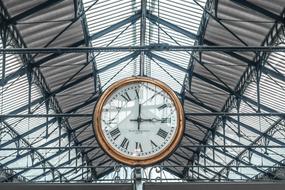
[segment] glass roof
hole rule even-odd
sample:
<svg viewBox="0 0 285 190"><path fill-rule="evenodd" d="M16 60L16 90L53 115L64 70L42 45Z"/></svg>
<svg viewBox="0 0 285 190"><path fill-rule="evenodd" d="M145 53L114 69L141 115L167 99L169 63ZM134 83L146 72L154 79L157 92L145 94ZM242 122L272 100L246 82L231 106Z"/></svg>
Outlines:
<svg viewBox="0 0 285 190"><path fill-rule="evenodd" d="M93 47L104 47L109 46L113 47L130 46L136 46L140 45L140 18L141 0L125 0L121 1L115 0L100 0L94 5L95 1L87 0L83 0L85 10L87 10L86 15L89 33ZM152 0L147 0L147 6L146 35L145 41L146 45L159 43L173 45L194 45L196 39L190 39L187 35L179 33L173 27L187 31L196 35L199 28L203 11L198 5L191 0L186 1L182 0L177 1L163 0L156 1ZM182 71L171 67L162 62L154 56L146 56L145 67L145 71L147 75L161 80L170 86L175 91L180 94L186 73ZM101 85L104 89L117 80L130 76L139 75L139 60L137 55L99 74ZM187 69L190 61L191 52L152 52L158 56L167 59L184 68ZM97 69L100 69L117 61L122 58L130 55L130 53L118 52L112 52L110 53L101 53L96 55L96 61ZM171 26L155 22L154 19L158 17L167 23L171 23ZM206 0L199 0L198 3L205 7ZM127 21L124 24L117 25L123 21Z"/></svg>
<svg viewBox="0 0 285 190"><path fill-rule="evenodd" d="M216 117L210 116L201 117L197 116L187 121L185 136L177 150L162 166L166 168L174 164L180 166L168 171L154 168L146 168L146 176L152 176L156 180L173 178L174 181L186 173L196 179L227 179L249 180L264 176L271 167L284 162L285 152L284 148L264 147L268 145L285 145L284 119L276 116L229 116L224 123L219 121L214 135L208 132ZM0 168L12 168L13 175L28 181L73 181L91 178L91 169L84 167L89 164L96 167L100 179L108 181L115 176L131 178L131 169L126 167L116 168L117 164L98 147L94 137L91 125L91 119L71 118L60 120L54 117L21 117L10 117L0 121ZM90 113L97 99L92 69L89 58L86 54L68 54L60 55L54 54L34 56L38 65L32 69L38 77L43 74L43 78L29 77L22 56L7 54L4 66L3 54L0 54L0 114L31 114L82 113ZM84 38L94 47L140 46L141 0L83 0L88 29L84 37L85 22L73 21L75 14L73 1L62 1L57 5L42 9L35 13L28 10L15 26L21 33L28 47L47 47L68 46L83 46ZM256 53L248 53L202 52L201 62L190 52L153 51L145 53L145 73L166 83L179 95L182 91L183 85L189 82L191 87L186 94L184 105L186 113L202 112L207 113L220 111L224 108L226 100L235 88L248 65L246 60L251 60ZM201 32L201 22L207 0L148 0L146 20L146 45L153 44L187 46L197 44L197 37ZM237 6L231 1L219 1L217 16L227 19L226 28L212 18L207 26L205 45L226 45L241 44L243 40L258 46L275 22L274 18L267 20L256 31L257 23L243 20L249 14L264 20L263 13L250 12L243 6ZM264 113L277 112L284 113L284 96L285 84L284 53L270 53L263 66L260 81L260 105L257 104L257 80L253 78L247 82L247 87L242 96L239 112L244 113ZM94 62L99 78L100 87L103 91L114 82L126 77L139 74L140 54L136 52L104 52L95 54ZM45 1L20 1L26 6L20 6L18 1L6 1L10 17L17 16L19 9L29 8ZM195 155L196 150L184 146L199 145L205 139L206 145L216 145L221 147L201 148L199 155ZM260 6L267 6L270 11L279 14L282 0ZM76 149L69 151L70 145L94 146L92 150L84 152ZM191 78L186 77L193 56L195 65ZM233 105L227 112L238 113L237 105ZM61 37L57 42L50 41L54 36ZM224 149L223 145L242 146ZM18 47L11 41L7 48ZM230 17L239 18L238 22L230 21ZM231 31L235 31L241 37L233 36ZM0 48L4 48L1 39ZM43 27L37 28L38 22ZM51 27L55 22L57 27ZM189 163L187 167L181 166ZM258 168L251 165L262 166ZM247 11L246 15L240 14ZM279 45L284 46L283 41ZM41 37L45 34L46 38ZM55 99L50 98L54 95Z"/></svg>
<svg viewBox="0 0 285 190"><path fill-rule="evenodd" d="M220 179L225 181L229 179L246 180L262 177L268 171L270 171L270 167L278 165L284 161L285 151L282 147L285 143L285 139L284 132L279 131L284 127L284 122L282 118L275 116L243 116L239 118L236 116L230 116L225 123L225 131L223 131L223 124L219 125L213 142L210 137L208 141L208 145L216 145L245 146L237 148L235 147L226 149L225 153L222 147L214 150L211 148L206 148L200 155L199 162L194 164L194 166L201 166L208 169L200 170L201 174L211 179ZM271 53L266 62L265 67L265 71L261 74L260 85L261 113L266 113L275 112L284 113L285 109L283 105L283 101L285 82L277 77L284 76L285 72L281 65L285 54L282 52ZM249 85L243 95L243 99L240 105L240 113L256 113L258 109L256 101L257 93L256 82L254 79ZM233 108L230 113L237 113L237 108ZM255 148L250 148L246 146L258 146ZM230 167L219 167L227 164ZM192 169L196 171L200 168L196 167ZM280 75L271 75L276 72ZM218 161L213 161L214 156ZM255 166L261 166L261 168L253 167ZM226 133L226 139L223 138ZM222 175L217 175L218 172ZM248 165L254 165L251 167Z"/></svg>

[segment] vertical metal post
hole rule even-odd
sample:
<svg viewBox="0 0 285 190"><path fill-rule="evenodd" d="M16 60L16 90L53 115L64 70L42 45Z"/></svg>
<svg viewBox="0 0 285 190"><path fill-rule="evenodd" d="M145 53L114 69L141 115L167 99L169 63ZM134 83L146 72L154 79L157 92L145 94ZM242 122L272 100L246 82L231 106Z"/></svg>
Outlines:
<svg viewBox="0 0 285 190"><path fill-rule="evenodd" d="M2 87L1 86L1 91L2 95L0 100L1 102L0 110L0 114L2 114L4 108L3 104L4 106L3 100L4 102L4 95L3 91L5 83L5 74L6 60L6 56L5 52L3 52L2 57L2 74L1 81L2 79L2 84L0 84ZM4 23L0 24L0 40L2 40L2 48L5 49L6 47L7 36L6 27ZM2 125L4 120L1 116L0 121L0 133L2 129ZM0 134L0 142L1 140L1 132Z"/></svg>
<svg viewBox="0 0 285 190"><path fill-rule="evenodd" d="M31 109L32 93L32 73L31 69L33 68L29 67L28 68L28 72L27 76L28 80L28 114L31 114L32 113Z"/></svg>
<svg viewBox="0 0 285 190"><path fill-rule="evenodd" d="M257 85L257 101L258 113L260 113L260 86L261 70L262 65L261 67L261 60L260 62L256 68L256 77L257 83L256 81Z"/></svg>
<svg viewBox="0 0 285 190"><path fill-rule="evenodd" d="M135 179L134 184L134 190L143 190L143 186L142 179L143 176L142 175L143 171L142 173L142 168L138 167L134 169L134 181Z"/></svg>
<svg viewBox="0 0 285 190"><path fill-rule="evenodd" d="M1 34L0 38L1 36L0 40L2 40L2 47L4 50L5 48L6 50L8 37L7 32L7 27L5 23L2 23L0 27L1 27L0 30ZM4 86L5 82L5 74L6 70L5 72L6 66L6 54L3 50L2 57L2 78L1 76L3 83L2 85Z"/></svg>
<svg viewBox="0 0 285 190"><path fill-rule="evenodd" d="M239 96L236 101L237 101L237 109L238 117L237 115L238 125L237 123L238 127L238 133L237 131L238 134L239 139L241 137L240 122L240 114L239 116L240 110L241 99Z"/></svg>
<svg viewBox="0 0 285 190"><path fill-rule="evenodd" d="M146 26L146 12L147 0L141 0L141 15L142 13L141 20L140 37L140 47L145 46L145 42ZM145 74L145 52L143 51L141 51L140 56L140 76L144 76Z"/></svg>
<svg viewBox="0 0 285 190"><path fill-rule="evenodd" d="M94 94L98 93L97 92L97 73L96 64L95 57L91 59L94 59L92 62L93 75L94 87Z"/></svg>
<svg viewBox="0 0 285 190"><path fill-rule="evenodd" d="M226 152L226 146L225 148L226 142L226 116L224 116L222 117L222 121L223 135L223 144L224 146L223 151Z"/></svg>
<svg viewBox="0 0 285 190"><path fill-rule="evenodd" d="M211 138L212 142L212 144L214 147L215 143L215 131L212 131L212 140ZM212 154L212 156L214 161L215 161L215 149L213 148L212 151L213 156Z"/></svg>

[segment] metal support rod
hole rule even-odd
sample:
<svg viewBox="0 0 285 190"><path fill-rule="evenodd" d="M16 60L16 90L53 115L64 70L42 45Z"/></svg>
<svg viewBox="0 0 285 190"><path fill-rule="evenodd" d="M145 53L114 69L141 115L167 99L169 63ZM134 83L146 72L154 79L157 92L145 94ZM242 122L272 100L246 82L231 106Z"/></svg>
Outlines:
<svg viewBox="0 0 285 190"><path fill-rule="evenodd" d="M139 168L135 168L134 171L134 181L135 179L134 184L134 190L143 190L143 181L142 183L143 175L142 168L138 167Z"/></svg>
<svg viewBox="0 0 285 190"><path fill-rule="evenodd" d="M234 165L230 166L224 165L205 165L207 166L199 165L171 165L167 166L163 166L162 169L169 168L183 167L187 167L191 166L191 168L221 168L225 167L232 168L236 168L236 166ZM57 166L56 169L72 169L76 168L80 169L84 168L86 169L93 168L114 168L114 166L80 166L76 167L72 166L59 166L58 168ZM241 165L238 167L243 168L253 168L251 167L260 168L279 168L281 169L285 167L283 166L279 166L261 165ZM27 167L13 167L9 168L3 168L3 170L22 170L27 168ZM41 167L29 167L28 168L33 169L37 169L42 170L43 168ZM50 170L56 168L54 167L52 167L46 166L45 169ZM161 167L159 166L152 166L155 167ZM141 179L143 179L142 177Z"/></svg>
<svg viewBox="0 0 285 190"><path fill-rule="evenodd" d="M262 65L260 64L258 64L256 68L256 80L257 96L257 105L258 109L257 112L260 112L261 110L260 101L261 103L260 94L260 87L261 71Z"/></svg>
<svg viewBox="0 0 285 190"><path fill-rule="evenodd" d="M0 29L0 32L3 34L0 36L0 40L2 40L2 45L3 49L6 49L7 45L7 27L6 25L2 25ZM6 53L4 52L2 52L2 77L1 77L4 84L5 79L5 75L6 71L5 72L6 66Z"/></svg>
<svg viewBox="0 0 285 190"><path fill-rule="evenodd" d="M12 48L0 49L0 53L13 54L25 54L30 53L28 54L38 53L47 54L54 53L58 54L67 53L77 53L100 52L122 52L145 51L190 51L205 52L203 51L210 52L285 52L285 47L283 46L225 46L205 46L201 45L185 46L175 46L164 44L151 44L153 45L137 46L131 46L109 47L64 47L42 48Z"/></svg>
<svg viewBox="0 0 285 190"><path fill-rule="evenodd" d="M140 37L140 45L141 47L145 46L145 42L146 26L146 12L147 0L141 0L141 20ZM142 51L140 53L140 76L144 76L145 74L145 53L146 52Z"/></svg>
<svg viewBox="0 0 285 190"><path fill-rule="evenodd" d="M281 149L285 148L285 145L204 145L200 144L202 145L191 145L181 146L179 147L194 148L200 147L207 148L232 148L230 149L237 148L276 148L281 148ZM75 149L80 149L80 150L84 149L101 148L98 146L68 146L66 147L17 147L1 148L1 151L21 150L39 150L37 149L46 150L51 150Z"/></svg>
<svg viewBox="0 0 285 190"><path fill-rule="evenodd" d="M266 117L274 116L285 117L285 113L283 112L271 112L263 113L265 112L257 113L241 113L221 112L197 112L195 113L185 113L185 116L229 116L238 116L242 117L257 116L268 116ZM55 117L57 118L62 117L92 117L92 114L88 114L68 113L59 113L57 114L0 114L0 118L2 119L11 118L36 118Z"/></svg>

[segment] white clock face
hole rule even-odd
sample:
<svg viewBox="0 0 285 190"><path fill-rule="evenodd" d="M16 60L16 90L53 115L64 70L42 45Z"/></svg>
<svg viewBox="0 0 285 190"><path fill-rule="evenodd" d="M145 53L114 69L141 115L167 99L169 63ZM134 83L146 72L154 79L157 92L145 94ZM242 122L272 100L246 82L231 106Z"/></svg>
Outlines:
<svg viewBox="0 0 285 190"><path fill-rule="evenodd" d="M108 143L117 151L125 156L136 158L147 158L157 154L169 146L175 136L177 129L177 111L173 102L169 95L156 85L146 82L138 82L126 85L114 91L105 102L103 106L101 118L101 126L103 134Z"/></svg>

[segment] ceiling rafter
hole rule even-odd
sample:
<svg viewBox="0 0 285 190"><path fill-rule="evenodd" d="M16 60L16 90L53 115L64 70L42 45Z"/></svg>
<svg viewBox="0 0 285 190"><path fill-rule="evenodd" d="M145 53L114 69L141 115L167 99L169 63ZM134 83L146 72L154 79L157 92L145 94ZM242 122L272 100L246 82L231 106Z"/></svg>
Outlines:
<svg viewBox="0 0 285 190"><path fill-rule="evenodd" d="M13 129L13 127L9 126L9 124L4 121L2 121L9 130L13 132L15 135L16 133L17 139L18 140L22 139L21 140L28 146L31 146L31 144L24 138L20 135L19 134L18 132ZM35 153L41 158L39 159L44 159L44 156L37 150L31 150L32 155L33 154ZM49 164L52 168L53 166L53 164L51 162L47 162L47 164ZM58 173L61 173L59 172L61 171L57 170Z"/></svg>
<svg viewBox="0 0 285 190"><path fill-rule="evenodd" d="M16 15L8 20L9 23L13 24L17 24L18 21L23 19L43 10L56 5L57 4L61 2L63 2L63 0L46 0L46 1L27 10L23 12Z"/></svg>
<svg viewBox="0 0 285 190"><path fill-rule="evenodd" d="M253 3L246 0L230 0L233 2L247 8L257 12L266 16L269 18L273 19L275 21L280 22L284 24L285 24L285 19L280 16L266 9L256 5L256 4Z"/></svg>
<svg viewBox="0 0 285 190"><path fill-rule="evenodd" d="M152 23L156 24L160 24L165 26L171 29L188 37L194 40L197 40L198 39L197 35L182 28L170 22L163 19L152 14L148 11L147 10L146 18L148 18Z"/></svg>

